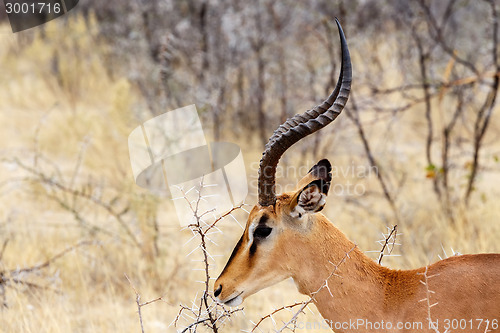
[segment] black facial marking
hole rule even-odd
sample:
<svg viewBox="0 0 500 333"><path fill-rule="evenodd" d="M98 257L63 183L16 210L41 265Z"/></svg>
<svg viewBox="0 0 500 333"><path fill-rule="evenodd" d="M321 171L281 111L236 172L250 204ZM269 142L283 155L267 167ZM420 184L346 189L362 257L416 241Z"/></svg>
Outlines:
<svg viewBox="0 0 500 333"><path fill-rule="evenodd" d="M230 264L232 260L233 260L235 256L242 244L244 235L242 235L242 236L238 242L233 250L233 251L226 265L221 274L222 275L226 269Z"/></svg>
<svg viewBox="0 0 500 333"><path fill-rule="evenodd" d="M257 248L257 246L255 239L252 243L251 247L250 248L249 252L250 258L251 256L252 258L255 253Z"/></svg>
<svg viewBox="0 0 500 333"><path fill-rule="evenodd" d="M272 228L268 227L266 223L269 219L268 215L264 214L260 218L255 230L254 229L253 240L251 247L250 245L249 254L251 260L252 258L256 252L258 243L259 242L271 234Z"/></svg>

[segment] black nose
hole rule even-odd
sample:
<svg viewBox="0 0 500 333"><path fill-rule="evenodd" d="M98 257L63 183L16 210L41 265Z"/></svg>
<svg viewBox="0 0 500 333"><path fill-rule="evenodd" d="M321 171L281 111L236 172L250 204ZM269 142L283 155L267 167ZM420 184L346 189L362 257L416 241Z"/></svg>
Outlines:
<svg viewBox="0 0 500 333"><path fill-rule="evenodd" d="M219 296L222 290L222 285L218 285L220 286L214 291L214 296L217 297Z"/></svg>

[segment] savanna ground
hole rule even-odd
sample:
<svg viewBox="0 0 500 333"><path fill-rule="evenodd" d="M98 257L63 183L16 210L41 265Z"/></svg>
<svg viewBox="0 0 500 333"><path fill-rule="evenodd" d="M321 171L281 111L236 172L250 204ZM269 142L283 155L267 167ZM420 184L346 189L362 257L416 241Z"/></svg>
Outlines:
<svg viewBox="0 0 500 333"><path fill-rule="evenodd" d="M91 11L75 11L42 27L12 35L7 21L0 24L0 331L5 332L141 332L135 296L126 274L145 302L162 296L162 300L141 308L145 332L175 331L189 323L171 326L179 311L179 304L190 305L203 289L200 253L189 254L197 244L189 230L181 230L171 200L153 195L134 184L126 139L133 129L157 114L196 102L209 138L237 143L243 151L249 185L248 204L256 203L256 168L265 140L282 119L318 103L330 88L330 72L339 61L336 30L326 20L321 1L310 8L298 5L288 9L263 2L265 14L241 3L225 16L222 7L212 3L210 15L221 15L225 41L214 39L221 34L212 24L193 19L179 20L176 32L151 49L167 48L168 61L148 61L147 28L155 25L155 17L125 34L108 30L103 18ZM491 102L499 59L492 59L496 18L494 2L449 2L451 8L421 1L405 22L389 21L370 30L347 13L344 25L354 65L353 96L341 118L319 134L303 140L286 153L277 176L281 187L293 185L318 159L327 158L334 164L334 183L324 214L353 241L376 260L384 232L398 224L396 256L384 258L383 264L399 269L422 266L456 253L500 252L500 188L500 106ZM235 314L221 331L250 330L261 317L279 307L303 299L291 281L285 281L245 300L243 312ZM215 261L210 271L213 278L218 275L243 229L230 216L218 224L221 231L208 246ZM359 15L391 16L402 4L388 1L384 10L369 1L357 8ZM230 52L220 54L215 45L232 42L236 62L220 67ZM181 1L178 8L171 3L167 10L183 12L188 19L198 5ZM253 32L238 14L248 16L257 32L272 30L268 40ZM299 318L300 322L321 320L313 306ZM183 44L176 38L191 26L200 30ZM480 113L490 115L477 150L478 126L485 123ZM198 39L207 43L191 62L186 55L198 46ZM225 21L236 20L250 35L244 36ZM243 226L248 213L239 209L233 216ZM283 311L275 319L287 321L294 312ZM262 327L264 332L274 326L269 320ZM123 25L139 23L128 17ZM442 31L440 38L432 19ZM325 47L333 52L317 52ZM265 115L264 132L260 133Z"/></svg>

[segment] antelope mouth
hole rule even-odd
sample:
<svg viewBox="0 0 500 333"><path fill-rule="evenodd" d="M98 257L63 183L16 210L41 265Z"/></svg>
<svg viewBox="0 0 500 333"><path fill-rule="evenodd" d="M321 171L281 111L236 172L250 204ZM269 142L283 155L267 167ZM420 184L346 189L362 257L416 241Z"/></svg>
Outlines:
<svg viewBox="0 0 500 333"><path fill-rule="evenodd" d="M241 296L243 292L242 292L237 295L224 302L223 303L223 304L231 307L235 307L240 305L241 303L242 305L243 300L242 296Z"/></svg>

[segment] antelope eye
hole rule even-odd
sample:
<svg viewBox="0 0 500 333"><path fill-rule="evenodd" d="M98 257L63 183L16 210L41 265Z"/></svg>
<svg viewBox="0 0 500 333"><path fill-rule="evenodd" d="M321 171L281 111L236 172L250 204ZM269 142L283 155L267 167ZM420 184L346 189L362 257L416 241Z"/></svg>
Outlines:
<svg viewBox="0 0 500 333"><path fill-rule="evenodd" d="M255 229L254 233L254 237L257 238L265 238L271 234L272 228L268 227L259 227Z"/></svg>

